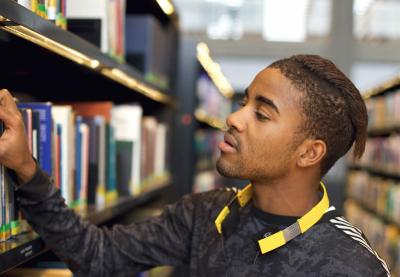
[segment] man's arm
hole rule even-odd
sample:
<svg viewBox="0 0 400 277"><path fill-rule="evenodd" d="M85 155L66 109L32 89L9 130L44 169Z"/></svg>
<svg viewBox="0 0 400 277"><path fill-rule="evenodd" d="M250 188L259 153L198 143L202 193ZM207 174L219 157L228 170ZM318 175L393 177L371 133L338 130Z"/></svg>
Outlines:
<svg viewBox="0 0 400 277"><path fill-rule="evenodd" d="M142 223L125 226L117 225L110 229L97 227L83 220L64 204L64 200L57 189L52 185L45 173L39 170L30 182L20 187L18 194L21 207L27 220L45 241L48 246L79 276L129 276L157 265L174 265L188 263L190 254L191 230L194 206L193 202L189 196L179 202L166 208L162 215L150 219Z"/></svg>
<svg viewBox="0 0 400 277"><path fill-rule="evenodd" d="M118 225L111 229L99 228L83 220L65 205L64 201L59 192L52 184L48 176L39 169L30 154L24 128L22 117L10 93L5 90L0 90L0 118L4 123L5 128L0 140L0 163L14 171L20 184L17 193L19 203L28 221L56 254L60 256L78 276L130 276L137 272L162 264L180 264L189 262L192 223L194 208L193 201L188 197L180 202L167 208L162 215L142 223L125 226Z"/></svg>

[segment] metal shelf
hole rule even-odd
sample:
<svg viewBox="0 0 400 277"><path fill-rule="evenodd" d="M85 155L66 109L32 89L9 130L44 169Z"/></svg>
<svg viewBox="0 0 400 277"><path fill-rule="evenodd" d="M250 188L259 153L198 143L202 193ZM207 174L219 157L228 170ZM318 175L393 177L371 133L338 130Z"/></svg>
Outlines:
<svg viewBox="0 0 400 277"><path fill-rule="evenodd" d="M1 274L17 266L26 262L40 254L41 254L49 250L45 245L43 241L34 231L24 234L22 234L11 240L0 243L0 274ZM153 200L162 194L169 186L170 179L168 178L154 185L155 188L143 193L138 197L128 196L120 198L114 203L104 208L92 208L86 213L78 213L92 223L97 225L102 224L127 212L134 208L147 203Z"/></svg>
<svg viewBox="0 0 400 277"><path fill-rule="evenodd" d="M44 244L44 243L36 233L30 232L31 233L21 234L16 238L9 241L0 243L0 274L29 260L48 250L47 249Z"/></svg>
<svg viewBox="0 0 400 277"><path fill-rule="evenodd" d="M350 164L349 169L357 170L361 170L369 172L369 173L380 177L398 180L400 180L400 172L390 172L386 170L381 167L377 166L355 165L351 165Z"/></svg>
<svg viewBox="0 0 400 277"><path fill-rule="evenodd" d="M196 120L213 128L222 130L224 129L226 125L224 120L219 118L214 117L207 115L207 114L204 110L198 109L195 112L194 117L195 115Z"/></svg>
<svg viewBox="0 0 400 277"><path fill-rule="evenodd" d="M392 124L394 125L383 126L378 128L376 127L370 128L368 131L368 135L371 136L385 136L390 135L394 133L398 133L400 130L400 126L397 124Z"/></svg>
<svg viewBox="0 0 400 277"><path fill-rule="evenodd" d="M13 0L2 0L0 3L0 29L6 32L30 42L57 55L84 67L90 71L140 94L156 102L164 104L174 104L174 99L159 90L159 89L145 81L141 73L126 64L119 63L101 52L98 48L70 32L61 29L57 27L52 23L40 17L23 7Z"/></svg>
<svg viewBox="0 0 400 277"><path fill-rule="evenodd" d="M100 225L129 211L136 207L147 203L161 195L169 187L168 183L157 185L156 188L143 193L139 197L129 196L125 196L118 199L114 204L104 208L95 208L89 209L86 214L80 214L87 220L96 225Z"/></svg>
<svg viewBox="0 0 400 277"><path fill-rule="evenodd" d="M376 96L383 93L387 91L395 88L399 86L400 86L400 75L391 79L376 87L366 91L362 94L363 98L366 99Z"/></svg>
<svg viewBox="0 0 400 277"><path fill-rule="evenodd" d="M388 217L379 213L375 210L364 204L364 202L358 199L352 197L348 197L347 201L349 200L365 211L366 211L374 215L378 218L382 220L384 223L396 226L399 230L400 228L400 224L396 222Z"/></svg>
<svg viewBox="0 0 400 277"><path fill-rule="evenodd" d="M207 45L202 42L197 45L197 52L196 56L198 61L201 65L221 94L228 99L232 98L234 94L234 90L229 82L223 74L221 70L220 65L213 61L210 55L210 51Z"/></svg>

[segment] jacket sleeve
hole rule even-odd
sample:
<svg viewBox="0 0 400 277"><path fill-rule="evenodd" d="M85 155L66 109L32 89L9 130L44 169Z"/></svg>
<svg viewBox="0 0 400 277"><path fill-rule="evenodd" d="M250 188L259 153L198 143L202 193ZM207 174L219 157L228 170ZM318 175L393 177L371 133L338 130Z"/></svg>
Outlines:
<svg viewBox="0 0 400 277"><path fill-rule="evenodd" d="M44 240L47 246L55 252L62 260L66 262L72 271L79 276L131 276L135 273L143 271L158 265L176 265L189 263L190 249L195 205L190 196L186 196L180 201L173 205L168 206L160 216L152 218L144 222L125 226L117 225L110 229L106 228L100 228L82 219L66 206L64 200L57 189L52 184L49 177L39 169L32 180L28 183L19 187L17 191L17 200L26 218L33 228Z"/></svg>

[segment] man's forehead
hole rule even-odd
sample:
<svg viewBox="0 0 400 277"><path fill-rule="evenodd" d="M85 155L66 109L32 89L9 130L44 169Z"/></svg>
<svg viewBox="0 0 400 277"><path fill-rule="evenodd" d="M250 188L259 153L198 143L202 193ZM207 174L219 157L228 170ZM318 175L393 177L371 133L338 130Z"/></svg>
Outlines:
<svg viewBox="0 0 400 277"><path fill-rule="evenodd" d="M271 68L266 68L258 73L251 84L245 91L245 94L247 91L247 96L252 97L259 95L266 97L274 101L277 105L282 106L287 106L285 105L293 106L301 96L301 94L295 87L288 78L283 75L279 69Z"/></svg>
<svg viewBox="0 0 400 277"><path fill-rule="evenodd" d="M288 92L293 86L290 80L281 73L279 69L271 68L266 68L258 73L250 85L247 89L247 91L253 93L255 91L259 93L266 92L273 94L278 94L278 95L283 93L287 94Z"/></svg>

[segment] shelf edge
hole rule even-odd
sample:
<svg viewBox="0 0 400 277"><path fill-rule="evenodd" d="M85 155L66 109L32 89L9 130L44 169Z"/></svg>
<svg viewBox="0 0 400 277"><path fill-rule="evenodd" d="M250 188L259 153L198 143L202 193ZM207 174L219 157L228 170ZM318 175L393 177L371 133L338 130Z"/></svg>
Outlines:
<svg viewBox="0 0 400 277"><path fill-rule="evenodd" d="M200 109L196 109L194 115L196 119L197 120L202 123L206 124L213 128L221 130L224 130L226 126L225 121L219 118L213 117L208 116L206 112L204 110Z"/></svg>
<svg viewBox="0 0 400 277"><path fill-rule="evenodd" d="M175 105L175 101L171 97L128 74L116 67L111 67L103 63L97 59L91 57L81 52L45 36L31 29L9 19L3 16L0 16L0 22L1 24L0 29L28 41L76 63L102 75L107 78L124 86L154 101L164 104Z"/></svg>

